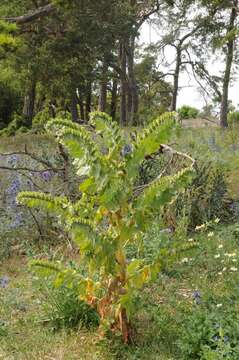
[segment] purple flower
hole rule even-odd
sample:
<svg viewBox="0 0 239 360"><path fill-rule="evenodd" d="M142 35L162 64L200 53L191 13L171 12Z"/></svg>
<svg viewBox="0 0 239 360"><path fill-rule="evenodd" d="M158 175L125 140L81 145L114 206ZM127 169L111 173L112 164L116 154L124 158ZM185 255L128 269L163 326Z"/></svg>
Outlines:
<svg viewBox="0 0 239 360"><path fill-rule="evenodd" d="M125 144L121 151L121 155L124 157L131 153L132 153L132 146L130 144L126 144L126 146Z"/></svg>
<svg viewBox="0 0 239 360"><path fill-rule="evenodd" d="M52 176L52 175L51 171L43 171L40 175L43 180L47 182L51 180Z"/></svg>
<svg viewBox="0 0 239 360"><path fill-rule="evenodd" d="M228 343L230 339L229 338L228 336L224 336L224 342L227 343Z"/></svg>
<svg viewBox="0 0 239 360"><path fill-rule="evenodd" d="M9 165L13 166L17 164L18 160L18 156L14 154L10 156L7 162L8 162Z"/></svg>
<svg viewBox="0 0 239 360"><path fill-rule="evenodd" d="M194 291L192 295L193 299L200 298L201 298L201 296L200 292L196 290L197 291Z"/></svg>
<svg viewBox="0 0 239 360"><path fill-rule="evenodd" d="M0 278L0 288L6 288L8 286L9 282L9 278L6 276L4 276Z"/></svg>
<svg viewBox="0 0 239 360"><path fill-rule="evenodd" d="M23 220L22 215L22 213L17 212L15 217L14 220L13 219L10 225L10 228L12 229L19 228L17 227L21 226Z"/></svg>
<svg viewBox="0 0 239 360"><path fill-rule="evenodd" d="M7 193L11 195L13 195L11 194L15 195L19 192L21 184L20 180L17 178L13 180L11 184L7 190Z"/></svg>
<svg viewBox="0 0 239 360"><path fill-rule="evenodd" d="M196 291L193 292L192 297L197 305L200 305L202 303L201 296L200 292L196 290Z"/></svg>

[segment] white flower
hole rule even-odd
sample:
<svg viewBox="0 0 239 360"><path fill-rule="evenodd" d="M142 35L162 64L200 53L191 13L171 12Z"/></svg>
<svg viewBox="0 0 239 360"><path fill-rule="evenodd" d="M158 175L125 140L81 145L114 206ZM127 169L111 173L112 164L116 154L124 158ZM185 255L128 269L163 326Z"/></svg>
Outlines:
<svg viewBox="0 0 239 360"><path fill-rule="evenodd" d="M216 305L217 307L218 308L222 307L222 304L218 304Z"/></svg>
<svg viewBox="0 0 239 360"><path fill-rule="evenodd" d="M214 256L215 259L220 258L220 254L218 254Z"/></svg>
<svg viewBox="0 0 239 360"><path fill-rule="evenodd" d="M195 239L192 238L188 239L188 242L194 242L194 240Z"/></svg>
<svg viewBox="0 0 239 360"><path fill-rule="evenodd" d="M222 272L219 272L218 275L221 276L222 274Z"/></svg>
<svg viewBox="0 0 239 360"><path fill-rule="evenodd" d="M223 245L221 243L218 247L218 249L222 249L223 247Z"/></svg>
<svg viewBox="0 0 239 360"><path fill-rule="evenodd" d="M238 269L235 267L231 267L230 269L231 271L236 272Z"/></svg>
<svg viewBox="0 0 239 360"><path fill-rule="evenodd" d="M225 256L230 257L228 258L234 257L238 254L235 253L226 253Z"/></svg>
<svg viewBox="0 0 239 360"><path fill-rule="evenodd" d="M189 259L187 258L183 258L181 262L184 263L188 263Z"/></svg>
<svg viewBox="0 0 239 360"><path fill-rule="evenodd" d="M205 228L206 226L206 224L201 224L203 225L196 226L195 230L200 230Z"/></svg>
<svg viewBox="0 0 239 360"><path fill-rule="evenodd" d="M210 238L214 236L214 232L210 232L209 234L208 232L208 237Z"/></svg>

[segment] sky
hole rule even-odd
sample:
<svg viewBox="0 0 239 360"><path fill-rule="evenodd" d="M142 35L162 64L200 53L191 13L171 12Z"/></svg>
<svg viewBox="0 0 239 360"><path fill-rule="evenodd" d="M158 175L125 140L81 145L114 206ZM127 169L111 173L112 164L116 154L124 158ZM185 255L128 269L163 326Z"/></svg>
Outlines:
<svg viewBox="0 0 239 360"><path fill-rule="evenodd" d="M181 74L179 84L181 88L178 98L178 107L186 104L192 106L196 107L200 109L205 105L205 101L203 97L200 93L198 89L198 85L193 76L189 77L187 73L183 73L185 74ZM140 44L147 44L156 42L159 40L159 36L156 31L147 24L144 24L142 27L140 38L139 40ZM229 99L232 100L234 106L239 108L239 81L234 81L230 88L229 93ZM218 75L222 70L223 72L224 64L219 58L214 60L214 61L209 68L209 72L214 75ZM173 48L168 47L167 56L173 60L175 56ZM172 77L168 77L167 81L171 81Z"/></svg>

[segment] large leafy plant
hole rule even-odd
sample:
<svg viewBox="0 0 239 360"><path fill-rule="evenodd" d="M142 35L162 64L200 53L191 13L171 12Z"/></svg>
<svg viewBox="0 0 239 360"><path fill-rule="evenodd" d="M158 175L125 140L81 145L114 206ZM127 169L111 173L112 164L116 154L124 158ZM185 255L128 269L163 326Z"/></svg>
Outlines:
<svg viewBox="0 0 239 360"><path fill-rule="evenodd" d="M109 116L103 113L96 112L91 114L91 121L89 126L81 126L68 120L55 119L48 124L48 130L54 131L60 143L66 147L74 160L74 164L78 175L82 177L79 200L73 203L64 197L53 197L46 194L35 192L23 192L18 197L19 202L30 207L41 207L57 214L60 220L70 232L80 251L80 264L83 272L70 268L66 268L62 265L43 262L35 262L36 269L53 275L55 286L63 286L76 287L80 298L97 309L100 316L102 329L120 330L126 343L130 338L130 319L134 311L134 299L139 289L154 278L160 270L160 256L154 257L154 261L149 264L143 258L127 259L127 248L133 244L141 244L141 239L154 220L154 216L167 204L172 201L179 190L183 189L190 180L192 169L191 165L171 177L160 175L150 183L140 189L134 189L140 165L146 157L159 150L161 144L168 141L171 133L175 126L175 115L171 113L165 114L151 123L149 127L142 131L133 139L125 134Z"/></svg>

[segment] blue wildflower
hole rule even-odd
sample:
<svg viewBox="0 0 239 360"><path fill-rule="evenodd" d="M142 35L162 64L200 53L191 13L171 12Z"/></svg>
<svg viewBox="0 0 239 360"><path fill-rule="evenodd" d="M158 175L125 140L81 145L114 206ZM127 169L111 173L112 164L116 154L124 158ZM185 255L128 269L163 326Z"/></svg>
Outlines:
<svg viewBox="0 0 239 360"><path fill-rule="evenodd" d="M11 194L15 195L20 191L21 183L19 179L17 178L15 179L14 179L7 190L7 193L11 195L13 195Z"/></svg>
<svg viewBox="0 0 239 360"><path fill-rule="evenodd" d="M212 339L214 342L218 342L220 339L221 338L217 335L212 338Z"/></svg>
<svg viewBox="0 0 239 360"><path fill-rule="evenodd" d="M197 305L200 305L202 303L201 296L200 292L196 290L196 291L193 292L192 297Z"/></svg>
<svg viewBox="0 0 239 360"><path fill-rule="evenodd" d="M51 171L43 171L40 175L43 180L47 182L51 180L52 176L52 175Z"/></svg>
<svg viewBox="0 0 239 360"><path fill-rule="evenodd" d="M9 282L9 278L6 276L4 276L0 278L0 288L6 288L8 286Z"/></svg>
<svg viewBox="0 0 239 360"><path fill-rule="evenodd" d="M224 336L224 342L227 343L228 343L230 339L229 338L228 336Z"/></svg>
<svg viewBox="0 0 239 360"><path fill-rule="evenodd" d="M11 155L7 161L9 165L14 166L17 164L18 160L18 156L14 154L12 155Z"/></svg>
<svg viewBox="0 0 239 360"><path fill-rule="evenodd" d="M121 151L121 155L124 157L130 154L131 152L132 154L132 145L128 144L124 145L124 146Z"/></svg>

